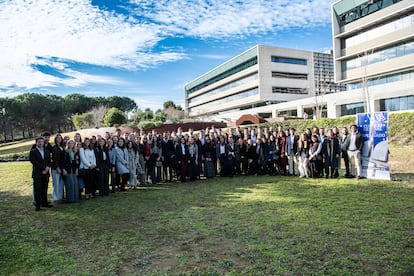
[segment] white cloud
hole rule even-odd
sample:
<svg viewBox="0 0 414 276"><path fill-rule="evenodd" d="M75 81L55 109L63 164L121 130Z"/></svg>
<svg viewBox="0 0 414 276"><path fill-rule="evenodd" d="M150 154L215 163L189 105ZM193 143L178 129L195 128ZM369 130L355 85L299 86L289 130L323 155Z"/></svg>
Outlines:
<svg viewBox="0 0 414 276"><path fill-rule="evenodd" d="M173 32L181 32L186 35L204 38L215 37L213 38L240 36L263 33L270 31L284 30L294 27L304 27L308 28L326 24L330 22L330 0L307 1L299 0L243 0L245 1L233 0L226 1L218 0L201 0L197 1L181 0L172 1L166 0L159 0L148 5L148 1L137 0L133 1L140 7L137 13L142 16L150 18L156 22L163 24Z"/></svg>
<svg viewBox="0 0 414 276"><path fill-rule="evenodd" d="M161 62L173 61L182 58L183 54L168 52L152 54L151 49L162 39L160 27L154 24L140 24L122 16L100 10L90 4L90 1L64 0L44 0L30 1L16 0L12 1L1 2L0 7L0 50L2 54L0 58L0 87L20 86L29 89L44 86L52 86L58 83L77 86L86 82L103 81L100 77L94 78L86 74L70 72L77 80L65 79L38 71L32 66L42 64L47 58L58 58L62 62L51 62L47 65L58 70L67 70L66 61L133 70L139 67L146 67L153 66Z"/></svg>
<svg viewBox="0 0 414 276"><path fill-rule="evenodd" d="M195 0L159 0L155 1L145 0L125 0L125 9L133 9L129 2L134 2L137 8L129 15L102 10L92 5L90 0L9 0L0 2L0 88L10 89L9 95L13 95L13 91L60 86L81 87L91 83L123 85L123 81L118 78L84 72L73 65L80 64L102 66L132 71L141 68L154 67L166 62L176 61L188 57L178 47L160 52L155 49L165 37L192 37L206 39L227 39L293 28L307 28L328 24L330 20L330 0L307 1L297 0ZM61 74L47 74L38 70L39 64ZM212 55L205 58L221 58Z"/></svg>

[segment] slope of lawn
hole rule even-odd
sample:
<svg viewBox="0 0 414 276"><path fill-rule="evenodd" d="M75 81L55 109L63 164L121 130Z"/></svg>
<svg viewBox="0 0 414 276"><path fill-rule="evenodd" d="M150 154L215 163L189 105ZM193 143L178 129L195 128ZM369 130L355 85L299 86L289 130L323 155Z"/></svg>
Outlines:
<svg viewBox="0 0 414 276"><path fill-rule="evenodd" d="M414 184L410 181L384 181L344 179L306 179L272 176L220 178L184 183L164 183L77 203L57 205L50 209L34 212L31 203L32 188L30 175L31 165L27 162L0 163L0 275L44 274L61 275L187 275L326 275L414 275Z"/></svg>

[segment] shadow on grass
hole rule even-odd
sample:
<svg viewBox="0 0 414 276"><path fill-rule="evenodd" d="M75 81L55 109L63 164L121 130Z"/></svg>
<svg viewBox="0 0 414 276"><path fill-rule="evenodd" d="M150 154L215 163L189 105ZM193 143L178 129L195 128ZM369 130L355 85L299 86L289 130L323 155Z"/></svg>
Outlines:
<svg viewBox="0 0 414 276"><path fill-rule="evenodd" d="M60 255L71 267L65 267L66 273L131 274L135 273L150 274L205 273L222 274L230 272L246 274L309 274L316 273L341 274L348 272L359 274L372 274L403 273L413 270L414 257L414 197L412 190L400 183L382 181L345 179L303 179L292 177L245 177L219 178L183 183L164 183L71 204L62 204L41 212L34 212L30 196L23 196L13 192L1 192L0 209L4 223L0 226L2 241L7 241L8 248L1 247L3 260L1 271L11 273L57 273L63 271L59 257L44 267L34 263L41 257L33 257L33 262L27 262L18 270L14 266L41 248L47 256ZM19 247L19 241L25 241L25 248ZM17 240L15 232L21 233Z"/></svg>
<svg viewBox="0 0 414 276"><path fill-rule="evenodd" d="M391 180L394 181L413 181L414 179L414 173L392 173L391 176Z"/></svg>

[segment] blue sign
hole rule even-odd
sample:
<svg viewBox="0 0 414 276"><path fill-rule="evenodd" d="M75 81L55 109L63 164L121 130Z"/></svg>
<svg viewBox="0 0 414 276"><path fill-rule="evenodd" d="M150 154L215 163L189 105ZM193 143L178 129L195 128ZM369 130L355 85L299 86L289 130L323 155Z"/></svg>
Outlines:
<svg viewBox="0 0 414 276"><path fill-rule="evenodd" d="M357 119L358 131L362 134L364 142L363 152L361 153L362 167L362 171L361 173L363 177L378 179L390 180L390 169L388 161L389 152L388 145L388 112L375 112L373 113L357 114Z"/></svg>

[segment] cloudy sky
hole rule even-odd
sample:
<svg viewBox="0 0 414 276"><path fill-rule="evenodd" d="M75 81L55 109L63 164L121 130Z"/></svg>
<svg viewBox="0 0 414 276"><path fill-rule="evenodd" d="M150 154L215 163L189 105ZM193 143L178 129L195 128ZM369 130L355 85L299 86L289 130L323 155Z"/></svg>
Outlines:
<svg viewBox="0 0 414 276"><path fill-rule="evenodd" d="M333 1L327 0L128 0L0 0L0 97L12 97L25 92L32 92L64 96L73 93L81 93L91 97L119 95L133 98L141 109L148 107L155 111L168 99L184 107L184 84L231 58L258 44L309 50L324 51L332 48L330 6Z"/></svg>

